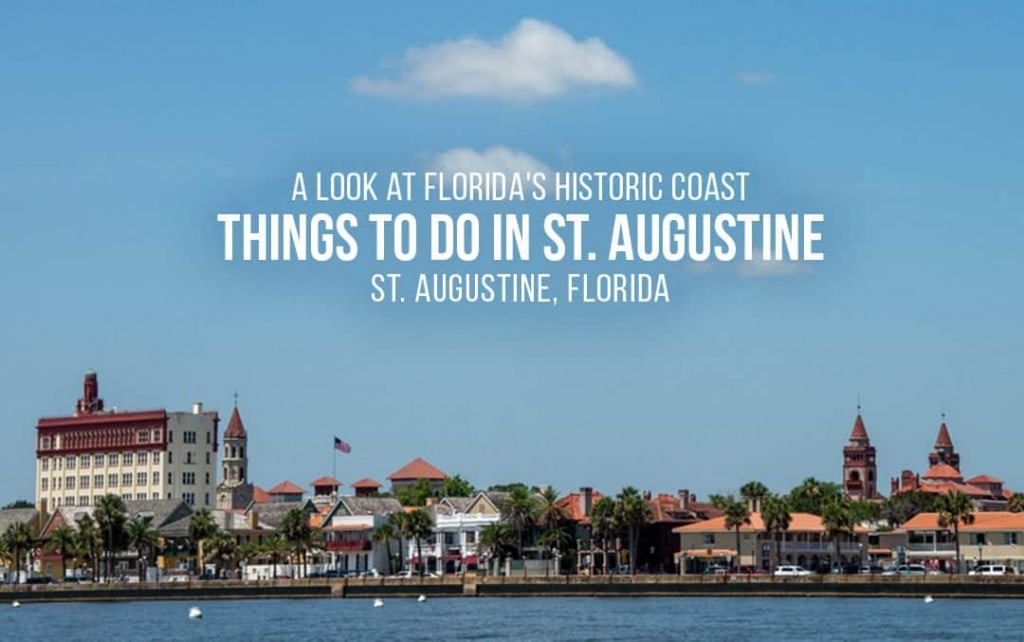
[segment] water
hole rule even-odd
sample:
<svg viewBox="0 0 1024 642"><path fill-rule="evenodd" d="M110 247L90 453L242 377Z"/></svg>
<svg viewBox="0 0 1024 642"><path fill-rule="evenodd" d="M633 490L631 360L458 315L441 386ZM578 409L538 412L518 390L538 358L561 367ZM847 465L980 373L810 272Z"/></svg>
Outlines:
<svg viewBox="0 0 1024 642"><path fill-rule="evenodd" d="M1024 640L1024 600L961 600L936 598L930 605L919 599L744 598L579 598L433 598L421 604L413 598L385 598L383 608L373 608L371 599L256 600L245 601L24 604L19 610L7 605L0 606L0 632L5 640L102 640L123 638L149 640L479 640L730 640ZM205 615L200 621L187 619L192 605L200 605Z"/></svg>

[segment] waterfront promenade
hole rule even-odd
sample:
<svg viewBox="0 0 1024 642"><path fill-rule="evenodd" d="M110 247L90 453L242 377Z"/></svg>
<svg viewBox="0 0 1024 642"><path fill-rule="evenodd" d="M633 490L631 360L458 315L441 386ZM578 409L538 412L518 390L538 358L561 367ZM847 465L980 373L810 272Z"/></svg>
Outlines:
<svg viewBox="0 0 1024 642"><path fill-rule="evenodd" d="M814 576L805 578L774 578L770 576L697 576L642 575L591 577L572 576L552 577L460 577L397 579L307 579L256 581L203 581L156 583L96 584L8 585L0 586L0 598L23 602L247 599L270 598L359 598L394 597L475 597L575 596L632 597L668 596L689 597L895 597L918 598L926 595L965 598L1024 598L1024 577L979 577L938 575L897 577L865 575Z"/></svg>

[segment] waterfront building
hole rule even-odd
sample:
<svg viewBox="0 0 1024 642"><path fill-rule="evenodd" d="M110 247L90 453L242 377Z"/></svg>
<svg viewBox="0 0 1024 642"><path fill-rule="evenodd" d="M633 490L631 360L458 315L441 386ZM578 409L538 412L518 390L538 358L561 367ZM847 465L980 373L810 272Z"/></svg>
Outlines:
<svg viewBox="0 0 1024 642"><path fill-rule="evenodd" d="M877 488L877 473L876 450L871 443L858 407L858 411L848 443L843 449L843 484L845 495L851 499L860 500L874 500L880 498Z"/></svg>
<svg viewBox="0 0 1024 642"><path fill-rule="evenodd" d="M169 412L165 410L125 411L114 408L107 410L100 396L97 373L90 371L85 374L82 393L71 416L47 417L37 420L37 459L35 491L37 505L45 509L92 506L101 496L109 493L121 496L126 501L179 499L192 506L213 508L215 500L218 442L218 413L204 410L201 402L194 403L191 412Z"/></svg>
<svg viewBox="0 0 1024 642"><path fill-rule="evenodd" d="M986 511L973 514L973 524L959 524L959 540L961 557L967 568L982 564L1003 564L1014 567L1019 572L1024 571L1024 514L1004 511ZM894 545L904 547L907 562L919 563L931 560L938 561L943 568L955 564L957 538L953 529L939 525L938 513L926 512L914 516L893 533Z"/></svg>
<svg viewBox="0 0 1024 642"><path fill-rule="evenodd" d="M374 541L373 534L378 527L388 522L391 513L403 513L403 507L396 499L380 497L363 497L341 496L331 510L323 515L320 528L324 535L322 547L328 557L328 567L344 574L365 573L375 570L383 575L389 571L389 561L397 555L400 541L396 538L388 542Z"/></svg>

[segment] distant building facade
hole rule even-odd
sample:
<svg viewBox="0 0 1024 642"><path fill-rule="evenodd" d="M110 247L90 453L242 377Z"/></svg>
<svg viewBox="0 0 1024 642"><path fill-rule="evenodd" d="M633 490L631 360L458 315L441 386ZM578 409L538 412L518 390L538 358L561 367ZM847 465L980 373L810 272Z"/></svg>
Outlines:
<svg viewBox="0 0 1024 642"><path fill-rule="evenodd" d="M877 472L876 449L872 446L861 415L858 411L848 443L843 449L843 484L845 495L851 499L860 500L872 500L880 498L877 488Z"/></svg>
<svg viewBox="0 0 1024 642"><path fill-rule="evenodd" d="M40 418L37 424L37 465L35 491L37 506L43 504L49 509L92 506L105 494L115 494L128 501L180 499L190 506L213 508L215 500L219 418L217 412L204 412L201 402L194 404L191 412L168 412L164 410L135 411L105 410L99 390L97 373L90 371L85 374L82 397L78 400L72 416Z"/></svg>

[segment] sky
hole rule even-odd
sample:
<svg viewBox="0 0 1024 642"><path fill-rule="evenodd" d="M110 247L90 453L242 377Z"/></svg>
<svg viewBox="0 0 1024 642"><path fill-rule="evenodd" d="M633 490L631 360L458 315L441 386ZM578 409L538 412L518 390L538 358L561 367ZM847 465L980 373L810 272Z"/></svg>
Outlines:
<svg viewBox="0 0 1024 642"><path fill-rule="evenodd" d="M250 440L250 478L265 488L287 478L302 485L332 470L334 435L353 445L336 459L338 479L383 478L417 456L480 487L509 481L616 492L627 484L656 492L728 493L754 478L783 493L808 476L839 482L844 447L860 404L879 462L880 491L904 468L924 471L944 411L966 476L989 473L1022 490L1020 410L1024 263L1020 258L1021 210L1018 189L1024 154L1021 28L1024 8L1008 1L976 10L961 3L823 5L814 2L650 3L639 9L615 5L435 3L185 3L160 7L126 3L47 3L4 7L0 29L0 214L2 218L0 370L0 502L34 496L34 427L39 417L71 414L86 369L95 369L108 407L183 410L200 400L227 420L235 391ZM668 305L582 306L378 305L368 300L367 275L383 268L373 261L271 264L224 262L218 212L289 212L295 172L426 170L453 155L490 168L513 159L556 170L750 171L752 205L773 211L823 212L825 261L794 270L748 271L726 263L703 269L667 263L643 268L668 274L674 295ZM402 271L486 270L417 261ZM565 272L571 267L530 262L522 270ZM615 207L591 204L598 227Z"/></svg>

